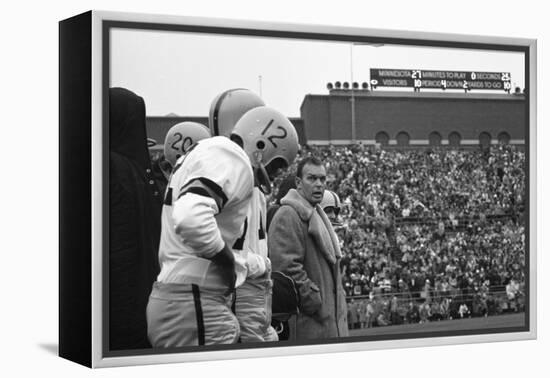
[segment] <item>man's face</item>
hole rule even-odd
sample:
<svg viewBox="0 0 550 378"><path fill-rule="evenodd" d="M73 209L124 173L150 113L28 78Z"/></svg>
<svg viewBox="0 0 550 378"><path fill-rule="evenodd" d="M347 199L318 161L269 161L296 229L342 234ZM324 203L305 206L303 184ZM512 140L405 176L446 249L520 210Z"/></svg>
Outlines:
<svg viewBox="0 0 550 378"><path fill-rule="evenodd" d="M332 224L337 223L338 219L338 217L339 209L332 206L329 206L324 208L325 213Z"/></svg>
<svg viewBox="0 0 550 378"><path fill-rule="evenodd" d="M324 166L319 166L311 164L306 164L303 168L302 173L302 177L297 177L297 190L310 204L314 205L319 204L322 200L325 188L326 180L326 172Z"/></svg>

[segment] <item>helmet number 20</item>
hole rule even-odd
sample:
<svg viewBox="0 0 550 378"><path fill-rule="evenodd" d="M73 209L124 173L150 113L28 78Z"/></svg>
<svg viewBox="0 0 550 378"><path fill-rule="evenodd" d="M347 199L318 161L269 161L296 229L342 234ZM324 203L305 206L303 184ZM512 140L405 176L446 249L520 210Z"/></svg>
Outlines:
<svg viewBox="0 0 550 378"><path fill-rule="evenodd" d="M181 150L184 155L192 144L193 144L193 140L189 137L182 138L184 136L180 133L175 133L174 136L176 138L172 144L171 143L171 148L175 150L179 151ZM181 142L181 146L176 145L180 142Z"/></svg>
<svg viewBox="0 0 550 378"><path fill-rule="evenodd" d="M275 144L274 139L282 139L286 138L287 134L287 133L286 129L281 126L277 126L276 130L280 130L281 132L280 134L276 134L268 136L267 138L272 145L276 148L278 147L276 143ZM271 119L262 132L261 135L265 135L269 128L270 128L274 121L275 120Z"/></svg>

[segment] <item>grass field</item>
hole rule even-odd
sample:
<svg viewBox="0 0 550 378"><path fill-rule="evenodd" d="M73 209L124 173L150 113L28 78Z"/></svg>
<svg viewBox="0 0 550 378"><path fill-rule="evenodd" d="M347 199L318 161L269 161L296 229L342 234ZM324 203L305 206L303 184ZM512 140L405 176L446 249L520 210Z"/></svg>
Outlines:
<svg viewBox="0 0 550 378"><path fill-rule="evenodd" d="M421 324L410 324L350 330L350 336L390 335L397 334L403 334L450 331L485 330L499 328L510 328L521 327L525 325L525 313L519 313L517 314L512 314L475 318L460 319L430 322Z"/></svg>

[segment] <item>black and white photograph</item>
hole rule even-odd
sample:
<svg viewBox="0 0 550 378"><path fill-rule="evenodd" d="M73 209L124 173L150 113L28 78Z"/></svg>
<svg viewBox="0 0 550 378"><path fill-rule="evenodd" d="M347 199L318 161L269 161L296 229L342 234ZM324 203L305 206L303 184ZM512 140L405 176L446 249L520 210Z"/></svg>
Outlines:
<svg viewBox="0 0 550 378"><path fill-rule="evenodd" d="M104 250L103 349L106 356L117 356L284 347L529 332L529 125L529 48L509 41L483 42L393 37L280 30L258 30L140 22L106 21L103 31L106 67L103 92L108 94L108 190L108 250Z"/></svg>

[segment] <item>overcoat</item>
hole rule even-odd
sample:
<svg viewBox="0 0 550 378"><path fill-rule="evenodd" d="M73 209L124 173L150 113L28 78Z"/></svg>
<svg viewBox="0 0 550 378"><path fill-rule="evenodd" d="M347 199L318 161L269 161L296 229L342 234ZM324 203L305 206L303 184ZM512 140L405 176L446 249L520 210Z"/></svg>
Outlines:
<svg viewBox="0 0 550 378"><path fill-rule="evenodd" d="M316 339L348 336L347 309L339 265L341 256L336 236L326 216L319 206L314 207L295 190L291 189L281 201L281 206L275 214L269 229L268 238L269 253L274 271L281 271L294 279L301 298L301 305L300 312L297 316L295 333L297 339Z"/></svg>
<svg viewBox="0 0 550 378"><path fill-rule="evenodd" d="M109 88L109 190L108 194L109 204L109 282L109 345L111 350L151 348L147 335L147 328L145 311L152 285L159 273L158 250L161 228L162 195L152 175L147 144L145 117L146 113L144 99L124 88Z"/></svg>

